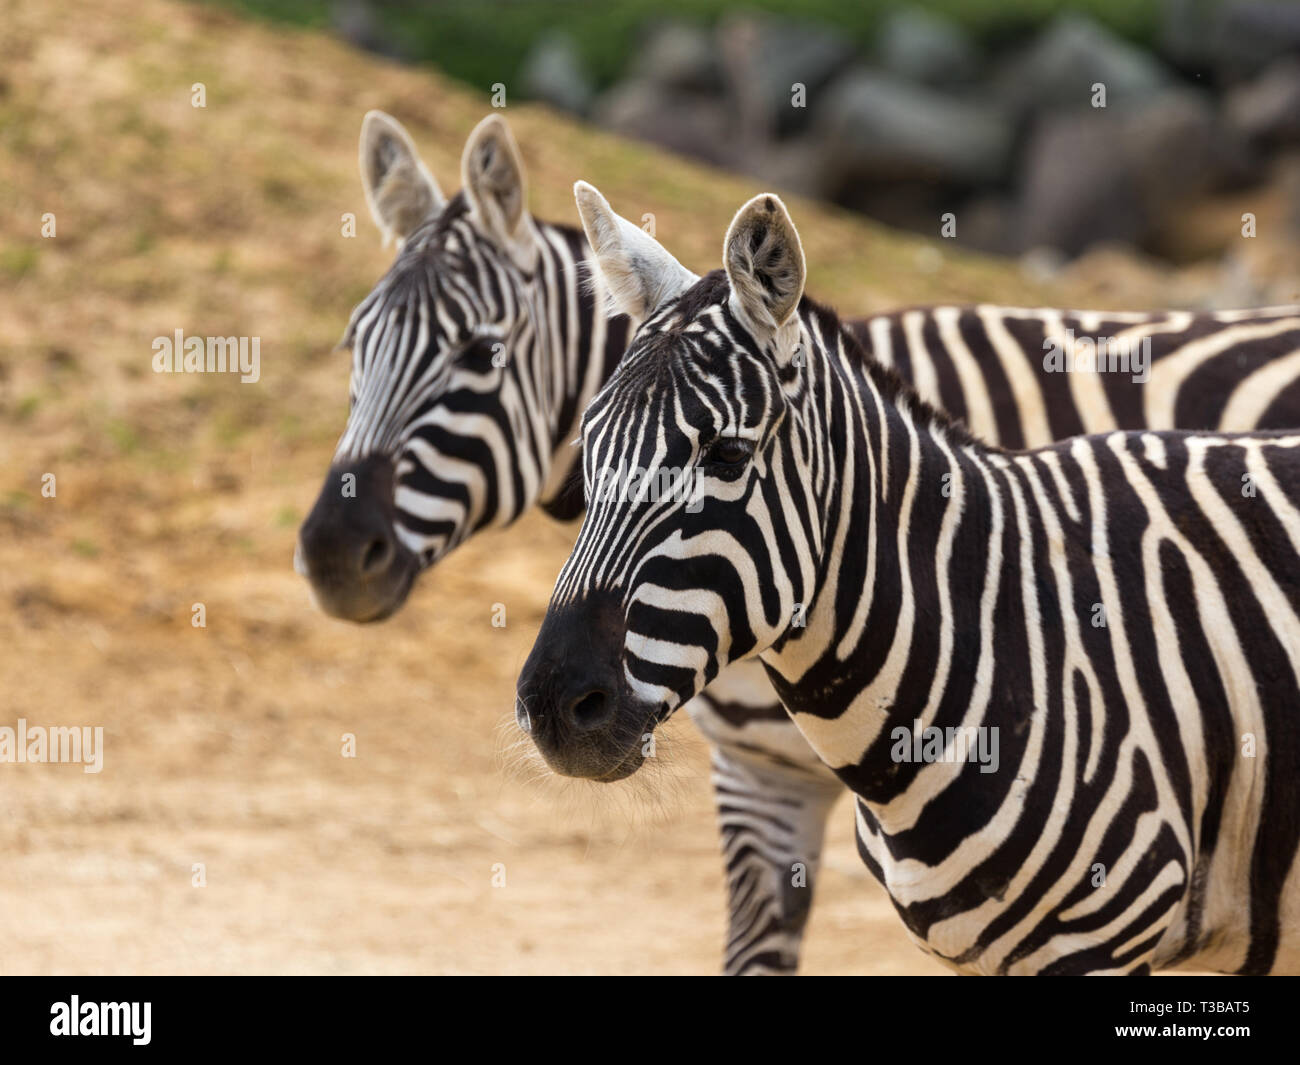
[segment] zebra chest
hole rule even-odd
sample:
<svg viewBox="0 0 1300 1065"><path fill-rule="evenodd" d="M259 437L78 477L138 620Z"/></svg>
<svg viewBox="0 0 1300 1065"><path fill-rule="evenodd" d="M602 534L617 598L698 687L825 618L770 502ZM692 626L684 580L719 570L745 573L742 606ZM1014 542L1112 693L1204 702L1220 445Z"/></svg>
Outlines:
<svg viewBox="0 0 1300 1065"><path fill-rule="evenodd" d="M889 833L869 804L859 798L857 805L858 851L868 868L885 889L914 942L926 952L961 972L984 972L981 951L975 947L985 931L1011 909L1023 904L1015 884L1016 861L993 850L979 858L976 851L980 841L967 837L937 851L932 847L917 848L915 827ZM1023 796L1015 796L1011 803L1018 806Z"/></svg>

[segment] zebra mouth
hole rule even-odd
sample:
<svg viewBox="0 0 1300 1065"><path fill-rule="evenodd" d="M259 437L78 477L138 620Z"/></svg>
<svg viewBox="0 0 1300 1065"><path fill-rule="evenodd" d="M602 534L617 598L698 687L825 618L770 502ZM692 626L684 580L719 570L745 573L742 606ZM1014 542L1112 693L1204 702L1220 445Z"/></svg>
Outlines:
<svg viewBox="0 0 1300 1065"><path fill-rule="evenodd" d="M329 616L358 624L369 624L384 621L399 611L406 602L419 570L418 565L394 566L385 582L359 582L333 579L330 574L306 573L313 600L319 609Z"/></svg>
<svg viewBox="0 0 1300 1065"><path fill-rule="evenodd" d="M615 783L632 775L641 767L645 760L639 747L635 747L628 754L624 760L612 769L601 775L589 778L599 783Z"/></svg>
<svg viewBox="0 0 1300 1065"><path fill-rule="evenodd" d="M653 750L647 742L658 722L654 714L623 704L614 712L609 721L596 729L584 730L570 722L558 720L556 704L534 699L534 706L548 705L536 716L526 711L527 731L550 768L561 775L604 783L613 783L631 776L641 768Z"/></svg>
<svg viewBox="0 0 1300 1065"><path fill-rule="evenodd" d="M307 581L318 610L332 618L363 625L387 620L402 608L421 569L413 555L395 557L384 572L367 580L356 580L346 573L339 573L326 567L319 571L303 563L301 546L295 554L294 567Z"/></svg>
<svg viewBox="0 0 1300 1065"><path fill-rule="evenodd" d="M389 603L368 616L348 618L356 623L361 624L370 624L384 621L391 617L404 605L410 586L408 581L406 588Z"/></svg>
<svg viewBox="0 0 1300 1065"><path fill-rule="evenodd" d="M561 775L606 783L620 780L634 774L653 753L652 732L665 716L664 704L642 700L628 685L623 662L625 623L621 598L615 590L602 589L562 607L551 606L529 656L520 673L516 688L517 703L525 709L521 722L550 768Z"/></svg>
<svg viewBox="0 0 1300 1065"><path fill-rule="evenodd" d="M394 470L392 461L385 456L371 455L361 460L332 465L310 513L300 528L294 563L295 569L309 580L317 606L326 614L356 623L384 621L403 606L421 566L419 557L404 543L394 522Z"/></svg>

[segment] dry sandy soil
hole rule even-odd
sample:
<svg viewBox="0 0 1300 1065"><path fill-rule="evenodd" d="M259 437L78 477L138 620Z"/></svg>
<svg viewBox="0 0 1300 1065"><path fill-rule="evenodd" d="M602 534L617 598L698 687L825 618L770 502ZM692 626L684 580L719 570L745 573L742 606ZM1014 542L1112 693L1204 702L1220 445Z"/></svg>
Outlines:
<svg viewBox="0 0 1300 1065"><path fill-rule="evenodd" d="M684 720L669 728L670 765L656 778L618 789L568 788L511 769L506 721L514 682L573 532L536 516L474 542L425 579L400 617L364 630L322 618L290 565L295 529L313 498L346 415L346 355L333 349L351 307L386 266L355 178L355 136L364 110L382 106L407 122L445 187L455 187L460 145L487 105L473 90L355 53L330 40L167 1L0 3L0 724L103 726L106 751L99 775L71 765L0 765L0 973L713 973L720 954L724 899L701 742ZM709 268L732 210L759 189L528 108L509 108L542 217L571 218L570 182L589 177L627 214L656 211L659 233L691 266ZM1104 302L1113 279L1046 289L1007 265L941 250L813 205L795 205L819 293L857 311L937 299ZM848 804L837 809L804 959L809 973L922 973L940 970L908 943L887 901L854 856ZM152 374L152 340L182 327L187 334L261 336L260 382ZM1146 268L1125 278L1127 302L1161 302L1166 278ZM356 240L340 235L343 213L358 214ZM193 83L206 85L207 108L191 107ZM54 239L39 236L47 211L58 220ZM507 606L506 628L491 626L494 603ZM357 757L342 758L343 734L355 734ZM43 474L56 475L55 498L41 496ZM207 627L190 624L201 602Z"/></svg>

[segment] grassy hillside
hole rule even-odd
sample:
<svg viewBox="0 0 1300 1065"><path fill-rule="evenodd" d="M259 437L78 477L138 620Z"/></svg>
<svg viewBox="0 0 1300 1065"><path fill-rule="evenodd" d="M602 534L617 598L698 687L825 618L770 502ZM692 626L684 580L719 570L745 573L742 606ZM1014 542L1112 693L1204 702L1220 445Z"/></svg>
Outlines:
<svg viewBox="0 0 1300 1065"><path fill-rule="evenodd" d="M389 262L366 215L356 173L356 134L365 109L383 107L407 122L436 174L454 188L461 144L486 102L438 77L359 55L326 38L169 0L0 0L0 620L0 720L105 727L104 772L89 776L70 766L4 766L0 794L0 972L713 971L722 927L720 874L702 750L686 741L682 780L652 801L672 823L629 844L628 819L595 820L584 792L573 818L532 790L501 783L494 726L508 717L514 683L572 532L542 520L476 540L423 581L401 616L364 630L322 618L290 565L297 524L316 493L346 414L347 354L334 349L351 309ZM714 266L726 222L756 187L608 137L535 109L508 111L532 174L532 206L542 217L572 218L571 181L592 179L626 215L657 214L659 235L693 268ZM929 249L845 215L795 203L818 293L856 311L941 298L1048 299L1005 265ZM810 971L929 971L879 892L867 903L846 820L834 826L808 954ZM174 333L261 337L261 381L152 373L152 339ZM507 862L510 891L494 890L488 871ZM340 758L341 733L358 736L358 760ZM491 625L495 602L509 605L509 627ZM356 238L341 236L341 215L358 215ZM208 887L192 887L193 863L206 864ZM190 106L194 82L205 84L207 108ZM192 626L194 604L206 606L206 628ZM44 474L56 475L56 496L41 495Z"/></svg>
<svg viewBox="0 0 1300 1065"><path fill-rule="evenodd" d="M6 200L0 222L1 415L13 429L3 444L5 489L23 496L55 455L92 468L152 466L156 475L180 471L211 450L308 449L318 462L345 416L345 357L332 350L352 306L387 266L357 183L355 146L360 117L368 107L386 108L407 124L445 188L456 188L463 138L487 110L485 100L443 78L356 53L318 33L248 23L227 12L163 0L112 0L88 5L0 0L5 36L0 42L0 181ZM530 169L532 209L541 217L572 221L571 181L592 180L629 217L654 212L661 240L696 270L716 266L722 233L734 209L759 188L638 145L623 143L536 107L507 110ZM1037 299L1046 298L1009 266L938 248L940 254L841 212L795 203L812 270L812 291L854 312L937 299ZM254 387L198 378L162 378L150 372L151 340L180 328L197 335L260 335L264 378ZM345 212L357 214L356 238L340 235ZM191 85L206 86L206 108L191 107ZM42 217L54 213L57 237L41 238Z"/></svg>

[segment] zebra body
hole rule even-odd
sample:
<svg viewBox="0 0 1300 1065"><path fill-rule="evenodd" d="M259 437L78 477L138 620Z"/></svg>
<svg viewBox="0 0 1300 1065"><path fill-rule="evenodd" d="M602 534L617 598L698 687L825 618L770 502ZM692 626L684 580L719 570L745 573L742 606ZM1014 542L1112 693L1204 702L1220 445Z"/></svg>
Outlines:
<svg viewBox="0 0 1300 1065"><path fill-rule="evenodd" d="M795 230L776 196L758 197L738 213L726 240L723 272L697 279L582 184L578 206L617 305L646 319L615 374L587 410L582 431L586 483L617 463L694 469L707 484L699 510L638 495L592 503L518 687L529 731L558 771L609 780L635 772L642 759L639 739L734 660L757 654L810 747L855 794L859 849L918 944L959 971L975 973L1144 972L1181 963L1231 972L1297 971L1300 957L1300 433L1111 432L1015 453L983 444L868 357L832 314L803 297L804 263ZM600 652L577 664L565 649L577 631L606 633Z"/></svg>
<svg viewBox="0 0 1300 1065"><path fill-rule="evenodd" d="M980 440L1011 449L1039 447L1070 437L1123 429L1213 429L1231 431L1300 426L1300 306L1217 312L1097 312L981 305L916 308L845 323L874 360L897 371L928 403L963 421Z"/></svg>
<svg viewBox="0 0 1300 1065"><path fill-rule="evenodd" d="M522 162L500 117L481 124L465 146L462 192L448 200L395 120L373 112L363 125L360 161L367 201L382 232L400 248L394 266L352 315L345 341L352 348L351 413L330 473L300 540L299 563L325 611L355 621L378 620L400 608L419 574L481 528L507 525L535 502L559 520L578 516L584 501L567 487L579 415L618 361L629 336L628 318L603 312L599 277L586 278L582 266L591 251L581 230L537 221L526 213ZM1203 417L1180 397L1193 393L1224 396L1254 368L1279 365L1300 343L1300 320L1293 309L1246 315L1257 331L1224 336L1209 359L1180 356L1180 340L1197 341L1236 327L1232 317L1099 316L981 307L905 311L847 324L894 364L994 440L1045 443L1074 406L1067 375L1042 373L1027 396L1008 386L1024 365L1042 366L1042 340L1053 329L1113 336L1148 321L1156 364L1180 365L1182 373L1155 375L1147 386L1173 398L1166 406L1182 419ZM728 669L686 709L709 742L728 890L729 925L724 972L790 972L796 968L828 812L844 789L789 721L758 662L741 662ZM1267 413L1266 424L1300 423L1300 399ZM351 472L361 486L359 496L341 504L340 480ZM946 344L954 320L963 344ZM798 872L809 887L790 890Z"/></svg>

